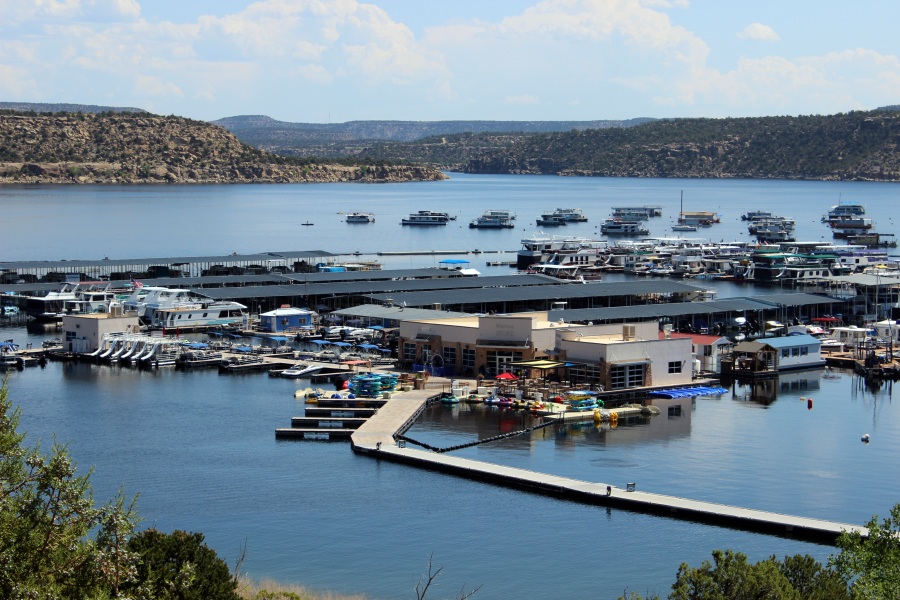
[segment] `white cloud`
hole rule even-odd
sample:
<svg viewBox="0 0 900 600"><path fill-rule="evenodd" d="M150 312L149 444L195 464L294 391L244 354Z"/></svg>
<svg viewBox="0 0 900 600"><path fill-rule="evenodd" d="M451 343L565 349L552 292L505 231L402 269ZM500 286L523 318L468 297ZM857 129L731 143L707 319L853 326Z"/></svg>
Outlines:
<svg viewBox="0 0 900 600"><path fill-rule="evenodd" d="M747 26L736 35L740 39L754 40L761 41L780 41L780 38L776 32L769 26L756 22Z"/></svg>

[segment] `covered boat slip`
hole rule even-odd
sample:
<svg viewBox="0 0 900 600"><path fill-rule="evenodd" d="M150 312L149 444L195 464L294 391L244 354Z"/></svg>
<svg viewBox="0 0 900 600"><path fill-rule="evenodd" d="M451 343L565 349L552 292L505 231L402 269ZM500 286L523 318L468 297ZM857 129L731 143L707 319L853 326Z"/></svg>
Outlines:
<svg viewBox="0 0 900 600"><path fill-rule="evenodd" d="M266 273L272 270L294 271L296 266L312 264L339 256L324 250L268 252L253 254L237 254L209 256L113 259L105 258L97 260L25 261L0 262L0 272L10 271L31 282L52 273L64 276L71 275L85 275L87 280L98 280L102 278L127 280L134 276L143 277L197 275L214 272L223 276L230 269L239 269L243 272Z"/></svg>

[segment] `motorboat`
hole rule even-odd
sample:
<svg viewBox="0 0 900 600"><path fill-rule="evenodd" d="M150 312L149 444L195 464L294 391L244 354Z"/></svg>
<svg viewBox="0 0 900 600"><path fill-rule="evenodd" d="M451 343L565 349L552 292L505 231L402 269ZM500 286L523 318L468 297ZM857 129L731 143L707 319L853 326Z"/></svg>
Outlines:
<svg viewBox="0 0 900 600"><path fill-rule="evenodd" d="M0 342L0 370L15 369L22 369L25 365L25 361L18 353L18 345L11 340Z"/></svg>
<svg viewBox="0 0 900 600"><path fill-rule="evenodd" d="M287 378L300 378L316 372L322 369L324 366L311 363L300 362L284 370L269 372L272 374Z"/></svg>

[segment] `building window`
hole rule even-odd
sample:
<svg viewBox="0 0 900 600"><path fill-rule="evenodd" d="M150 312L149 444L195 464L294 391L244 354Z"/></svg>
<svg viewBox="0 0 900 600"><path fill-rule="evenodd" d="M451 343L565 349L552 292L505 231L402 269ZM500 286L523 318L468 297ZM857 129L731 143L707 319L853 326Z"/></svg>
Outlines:
<svg viewBox="0 0 900 600"><path fill-rule="evenodd" d="M467 348L462 348L462 366L469 368L474 368L475 364L475 350Z"/></svg>
<svg viewBox="0 0 900 600"><path fill-rule="evenodd" d="M783 349L782 352L782 358L789 358L790 356L790 349Z"/></svg>
<svg viewBox="0 0 900 600"><path fill-rule="evenodd" d="M456 357L457 355L455 347L443 347L443 358L446 365L456 365Z"/></svg>
<svg viewBox="0 0 900 600"><path fill-rule="evenodd" d="M517 352L505 350L487 351L487 357L486 371L489 376L496 375L510 370L509 363L522 360L522 352Z"/></svg>
<svg viewBox="0 0 900 600"><path fill-rule="evenodd" d="M682 361L670 361L668 364L668 373L673 374L682 373Z"/></svg>
<svg viewBox="0 0 900 600"><path fill-rule="evenodd" d="M617 365L612 367L610 371L610 389L621 389L644 386L645 364L631 364L629 365Z"/></svg>
<svg viewBox="0 0 900 600"><path fill-rule="evenodd" d="M577 383L602 383L600 369L599 365L582 364L569 367L568 372L568 377L570 381Z"/></svg>
<svg viewBox="0 0 900 600"><path fill-rule="evenodd" d="M800 350L800 351L801 356L807 356L809 351L810 350L806 347L802 347Z"/></svg>
<svg viewBox="0 0 900 600"><path fill-rule="evenodd" d="M800 356L800 349L798 348L792 348L791 351L792 356L796 357Z"/></svg>
<svg viewBox="0 0 900 600"><path fill-rule="evenodd" d="M413 343L403 343L403 359L411 361L415 360L416 352L416 345Z"/></svg>

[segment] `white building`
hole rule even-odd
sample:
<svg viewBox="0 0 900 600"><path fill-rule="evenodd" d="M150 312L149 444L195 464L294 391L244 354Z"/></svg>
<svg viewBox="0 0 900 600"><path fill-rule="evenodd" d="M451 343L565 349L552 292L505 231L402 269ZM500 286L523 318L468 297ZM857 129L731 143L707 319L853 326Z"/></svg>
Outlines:
<svg viewBox="0 0 900 600"><path fill-rule="evenodd" d="M590 382L602 385L604 390L616 390L648 386L664 386L690 384L692 380L692 341L688 338L660 337L658 323L654 321L629 324L613 324L567 328L557 332L557 359L576 364L568 370L569 381L578 382Z"/></svg>
<svg viewBox="0 0 900 600"><path fill-rule="evenodd" d="M692 346L690 338L660 338L657 321L631 324L595 325L566 324L562 321L548 321L546 312L503 314L401 322L399 331L401 359L408 368L416 365L444 367L457 375L470 377L480 374L490 377L508 371L532 376L527 367L518 367L514 364L548 357L558 365L537 374L550 375L573 382L595 384L609 390L648 386L688 384L692 379Z"/></svg>
<svg viewBox="0 0 900 600"><path fill-rule="evenodd" d="M64 335L63 350L78 353L88 353L98 349L104 334L123 333L140 333L140 324L137 312L124 312L121 304L113 304L110 308L110 312L63 316L63 325Z"/></svg>

